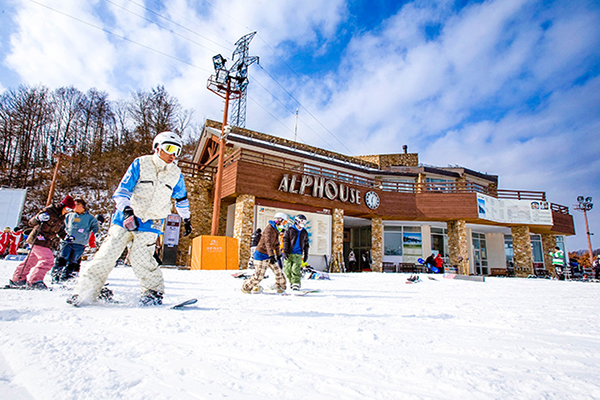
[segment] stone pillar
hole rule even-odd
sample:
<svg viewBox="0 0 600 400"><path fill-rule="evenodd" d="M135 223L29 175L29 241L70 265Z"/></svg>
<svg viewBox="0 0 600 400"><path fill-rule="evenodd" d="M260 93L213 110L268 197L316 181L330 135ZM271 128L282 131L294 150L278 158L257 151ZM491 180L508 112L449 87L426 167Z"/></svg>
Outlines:
<svg viewBox="0 0 600 400"><path fill-rule="evenodd" d="M191 262L191 255L189 252L193 238L202 235L210 235L212 219L212 207L213 209L212 195L213 181L197 178L186 178L186 186L188 194L188 199L190 203L191 220L193 228L192 233L187 237L181 236L178 247L178 253L177 264L181 266L185 266L189 267Z"/></svg>
<svg viewBox="0 0 600 400"><path fill-rule="evenodd" d="M468 239L467 235L466 222L463 220L456 220L452 221L448 221L447 224L448 235L449 255L450 264L457 267L457 273L463 275L469 275Z"/></svg>
<svg viewBox="0 0 600 400"><path fill-rule="evenodd" d="M416 179L416 191L417 193L421 193L426 191L426 175L423 173L419 173Z"/></svg>
<svg viewBox="0 0 600 400"><path fill-rule="evenodd" d="M467 189L466 184L467 180L465 175L463 172L460 177L455 179L456 184L455 187L455 191L459 192L463 192Z"/></svg>
<svg viewBox="0 0 600 400"><path fill-rule="evenodd" d="M243 269L247 267L250 256L250 242L253 226L255 200L255 196L251 195L241 195L237 197L235 207L235 216L233 234L234 238L238 239L239 246L238 250L239 262L239 268Z"/></svg>
<svg viewBox="0 0 600 400"><path fill-rule="evenodd" d="M343 209L333 209L332 222L332 258L330 262L330 272L342 272L340 263L343 261L343 239L344 217L344 213Z"/></svg>
<svg viewBox="0 0 600 400"><path fill-rule="evenodd" d="M531 274L534 274L533 265L533 261L529 226L512 226L511 230L513 241L514 262L515 274L518 277L526 277Z"/></svg>
<svg viewBox="0 0 600 400"><path fill-rule="evenodd" d="M548 252L554 252L556 245L556 237L551 234L541 234L542 242L542 248L545 268L552 276L556 276L555 269L552 263L552 257Z"/></svg>
<svg viewBox="0 0 600 400"><path fill-rule="evenodd" d="M371 221L372 243L371 254L372 262L371 266L371 270L377 272L382 272L382 267L384 248L383 237L384 239L384 227L382 218L373 218Z"/></svg>

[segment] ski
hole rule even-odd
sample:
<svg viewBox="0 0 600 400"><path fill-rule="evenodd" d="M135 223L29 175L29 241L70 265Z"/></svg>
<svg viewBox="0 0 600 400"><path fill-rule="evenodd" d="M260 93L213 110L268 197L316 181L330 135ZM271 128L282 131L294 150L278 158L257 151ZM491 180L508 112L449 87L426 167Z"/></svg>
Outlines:
<svg viewBox="0 0 600 400"><path fill-rule="evenodd" d="M305 289L307 290L302 290L287 292L282 292L280 293L276 291L268 290L263 290L263 292L262 293L270 295L291 296L303 296L307 295L311 293L318 293L322 290L318 289Z"/></svg>
<svg viewBox="0 0 600 400"><path fill-rule="evenodd" d="M48 287L45 289L32 289L26 286L17 286L5 285L5 286L0 289L11 290L20 290L39 291L52 291L53 289L54 288Z"/></svg>

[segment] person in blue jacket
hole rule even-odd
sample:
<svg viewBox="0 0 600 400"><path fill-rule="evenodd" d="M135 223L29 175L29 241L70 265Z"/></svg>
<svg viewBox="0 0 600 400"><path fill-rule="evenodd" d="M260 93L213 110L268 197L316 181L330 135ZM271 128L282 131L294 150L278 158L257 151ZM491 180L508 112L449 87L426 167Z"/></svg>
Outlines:
<svg viewBox="0 0 600 400"><path fill-rule="evenodd" d="M79 269L79 264L86 245L88 244L91 233L97 234L99 228L97 219L88 212L85 200L78 198L74 200L75 206L72 212L66 215L65 220L65 228L66 236L61 242L59 255L51 272L52 279L53 283L63 282L74 277L75 271Z"/></svg>
<svg viewBox="0 0 600 400"><path fill-rule="evenodd" d="M302 214L298 214L294 219L294 224L285 231L283 238L284 266L284 272L291 285L291 290L299 290L301 285L301 273L302 267L308 266L309 236L305 227L308 219Z"/></svg>
<svg viewBox="0 0 600 400"><path fill-rule="evenodd" d="M175 207L184 224L184 236L188 236L192 230L186 186L181 171L174 161L181 151L183 142L176 133L166 131L158 134L153 141L154 154L138 157L128 168L113 196L116 207L108 234L92 261L82 267L79 280L73 294L66 302L76 306L96 301L99 297L110 301L113 293L103 287L109 275L123 251L129 245L128 256L134 272L140 281L141 289L140 305L161 305L164 293L164 281L160 267L154 257L155 246L158 236L162 234L163 220L171 213L173 205L171 199L175 199Z"/></svg>

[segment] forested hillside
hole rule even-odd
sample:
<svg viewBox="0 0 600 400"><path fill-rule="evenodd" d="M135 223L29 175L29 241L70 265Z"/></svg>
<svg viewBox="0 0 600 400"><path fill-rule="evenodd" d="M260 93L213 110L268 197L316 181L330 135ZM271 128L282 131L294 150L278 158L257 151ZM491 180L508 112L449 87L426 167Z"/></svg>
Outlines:
<svg viewBox="0 0 600 400"><path fill-rule="evenodd" d="M176 98L171 97L162 85L150 90L133 93L129 99L112 101L106 93L93 89L83 92L73 87L65 87L52 90L43 86L20 86L0 94L0 185L12 188L28 188L24 217L29 216L45 205L58 153L62 154L56 190L53 199L54 203L67 193L87 200L92 213L110 213L113 207L111 196L125 170L135 157L150 153L153 138L159 132L169 130L179 133L187 144L181 158L190 157L195 142L201 131L201 127L191 123L192 111L183 109Z"/></svg>

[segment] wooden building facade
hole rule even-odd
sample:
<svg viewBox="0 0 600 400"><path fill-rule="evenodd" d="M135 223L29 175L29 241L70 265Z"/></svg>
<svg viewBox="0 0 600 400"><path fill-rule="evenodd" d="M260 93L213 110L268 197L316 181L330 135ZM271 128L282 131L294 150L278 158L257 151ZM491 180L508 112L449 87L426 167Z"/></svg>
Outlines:
<svg viewBox="0 0 600 400"><path fill-rule="evenodd" d="M308 228L311 240L310 264L318 268L329 266L332 270L361 271L365 270L380 271L414 264L421 258L440 253L449 269L462 274L490 274L513 266L516 275L523 276L544 268L553 274L548 254L556 245L564 248L564 236L574 234L574 224L568 208L548 202L544 192L499 189L497 176L485 174L460 167L439 167L420 165L417 154L407 152L406 146L403 153L352 157L246 129L233 127L227 138L221 193L222 205L220 234L238 238L240 245L240 266L245 266L250 256L250 236L257 227L262 229L275 212L284 211L292 218L301 212L309 218ZM201 139L194 155L192 179L197 181L190 200L200 212L193 215L199 234L207 234L213 204L206 201L212 196L221 127L219 122L207 120ZM358 262L351 264L347 258L352 248Z"/></svg>

